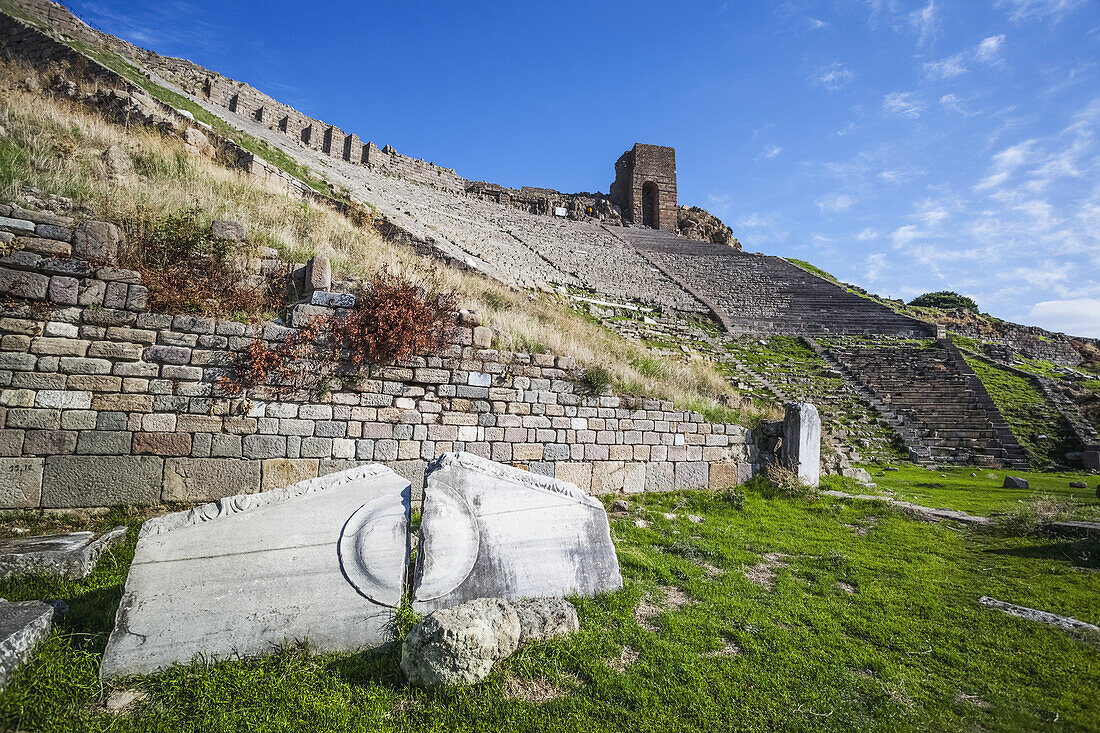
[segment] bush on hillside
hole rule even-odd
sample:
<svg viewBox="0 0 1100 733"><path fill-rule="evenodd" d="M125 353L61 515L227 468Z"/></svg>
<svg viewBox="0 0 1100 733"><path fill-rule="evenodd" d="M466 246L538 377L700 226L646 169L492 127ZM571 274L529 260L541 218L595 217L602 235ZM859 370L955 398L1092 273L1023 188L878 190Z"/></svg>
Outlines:
<svg viewBox="0 0 1100 733"><path fill-rule="evenodd" d="M141 273L143 282L149 289L148 310L165 313L201 313L222 317L244 314L254 318L282 307L286 270L270 271L263 283L257 286L246 283L231 263L239 245L229 241L214 239L210 233L210 218L198 207L158 216L135 218L125 223L130 246L125 257L125 264Z"/></svg>
<svg viewBox="0 0 1100 733"><path fill-rule="evenodd" d="M963 309L978 313L978 307L974 300L968 297L952 291L939 291L924 294L910 301L908 305L948 310Z"/></svg>
<svg viewBox="0 0 1100 733"><path fill-rule="evenodd" d="M443 291L436 283L427 289L383 268L374 274L366 286L358 295L356 307L345 316L334 320L331 325L333 340L336 346L345 350L350 361L359 366L366 362L385 364L417 354L442 350L458 319L457 294Z"/></svg>
<svg viewBox="0 0 1100 733"><path fill-rule="evenodd" d="M218 382L229 394L239 394L243 389L265 384L284 390L302 389L323 392L340 365L389 364L415 355L438 352L444 348L458 321L457 294L434 287L425 288L384 268L374 274L358 295L356 305L340 318L315 317L305 326L272 345L258 339L242 350L232 353L230 360L231 370Z"/></svg>

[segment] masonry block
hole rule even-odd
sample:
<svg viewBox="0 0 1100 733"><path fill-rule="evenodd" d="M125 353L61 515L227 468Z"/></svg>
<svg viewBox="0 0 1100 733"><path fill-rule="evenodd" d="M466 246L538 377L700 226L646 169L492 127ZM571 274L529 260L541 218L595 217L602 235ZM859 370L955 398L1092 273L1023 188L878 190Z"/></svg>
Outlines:
<svg viewBox="0 0 1100 733"><path fill-rule="evenodd" d="M42 506L46 508L71 508L122 505L149 505L157 502L160 497L163 466L163 458L146 456L53 456L45 459L42 483Z"/></svg>
<svg viewBox="0 0 1100 733"><path fill-rule="evenodd" d="M40 505L43 476L43 458L0 458L0 508L36 508Z"/></svg>
<svg viewBox="0 0 1100 733"><path fill-rule="evenodd" d="M163 492L162 500L187 502L210 501L232 495L253 493L261 489L261 461L221 458L170 458L165 461Z"/></svg>

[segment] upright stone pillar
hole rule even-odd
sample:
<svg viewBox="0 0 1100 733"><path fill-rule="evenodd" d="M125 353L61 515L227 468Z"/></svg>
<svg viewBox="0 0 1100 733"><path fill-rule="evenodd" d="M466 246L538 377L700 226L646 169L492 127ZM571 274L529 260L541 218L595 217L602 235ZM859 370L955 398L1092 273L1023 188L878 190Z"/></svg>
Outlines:
<svg viewBox="0 0 1100 733"><path fill-rule="evenodd" d="M784 434L780 458L783 463L798 473L799 478L804 484L815 487L819 484L820 466L821 421L816 407L810 403L789 403L785 405Z"/></svg>

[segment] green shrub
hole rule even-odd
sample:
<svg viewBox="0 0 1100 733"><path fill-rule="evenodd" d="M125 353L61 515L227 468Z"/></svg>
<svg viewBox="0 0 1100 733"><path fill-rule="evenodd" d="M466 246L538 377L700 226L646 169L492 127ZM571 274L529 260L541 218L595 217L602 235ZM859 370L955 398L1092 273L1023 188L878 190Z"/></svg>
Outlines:
<svg viewBox="0 0 1100 733"><path fill-rule="evenodd" d="M593 394L602 394L608 392L613 382L613 378L610 372L605 368L601 366L592 366L584 369L582 377L582 386L589 392Z"/></svg>
<svg viewBox="0 0 1100 733"><path fill-rule="evenodd" d="M978 307L974 300L968 297L952 291L939 291L922 294L908 303L911 306L935 308L946 310L963 309L978 313Z"/></svg>

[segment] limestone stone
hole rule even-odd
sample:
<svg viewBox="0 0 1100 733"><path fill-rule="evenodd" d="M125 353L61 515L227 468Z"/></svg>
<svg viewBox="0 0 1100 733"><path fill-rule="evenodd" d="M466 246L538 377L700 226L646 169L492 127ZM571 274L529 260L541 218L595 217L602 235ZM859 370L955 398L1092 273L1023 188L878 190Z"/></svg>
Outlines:
<svg viewBox="0 0 1100 733"><path fill-rule="evenodd" d="M246 238L246 230L244 225L240 222L228 220L214 220L211 226L211 235L216 240L224 240L236 242L243 242Z"/></svg>
<svg viewBox="0 0 1100 733"><path fill-rule="evenodd" d="M310 304L327 308L351 308L355 306L356 298L353 294L317 290L311 294Z"/></svg>
<svg viewBox="0 0 1100 733"><path fill-rule="evenodd" d="M101 158L109 173L113 176L119 177L128 175L134 173L134 164L128 153L123 149L118 146L110 146L102 153Z"/></svg>
<svg viewBox="0 0 1100 733"><path fill-rule="evenodd" d="M119 247L124 241L124 237L121 231L113 224L105 222L87 220L79 223L74 230L73 241L73 254L76 258L98 262L112 263L117 260Z"/></svg>
<svg viewBox="0 0 1100 733"><path fill-rule="evenodd" d="M373 465L314 479L264 493L233 496L187 511L147 521L142 529L113 630L102 660L101 676L106 679L132 674L147 674L198 658L214 660L265 655L282 645L306 641L317 652L351 651L379 646L394 640L396 609L402 594L408 556L409 484L383 466Z"/></svg>
<svg viewBox="0 0 1100 733"><path fill-rule="evenodd" d="M780 460L797 472L800 480L806 485L815 487L819 484L820 468L821 421L817 409L812 403L788 403L785 407L785 417L783 425L783 441Z"/></svg>
<svg viewBox="0 0 1100 733"><path fill-rule="evenodd" d="M274 458L262 461L262 473L261 490L266 491L309 479L318 475L318 459L292 459Z"/></svg>
<svg viewBox="0 0 1100 733"><path fill-rule="evenodd" d="M19 537L0 540L0 578L5 579L37 574L56 576L74 580L82 579L93 571L102 553L111 546L124 541L127 534L126 526L119 526L97 537L93 532L76 532L64 534L30 537Z"/></svg>
<svg viewBox="0 0 1100 733"><path fill-rule="evenodd" d="M331 267L329 259L326 257L318 255L309 260L306 267L306 289L310 291L320 290L327 291L331 288Z"/></svg>
<svg viewBox="0 0 1100 733"><path fill-rule="evenodd" d="M33 234L35 230L34 223L20 219L16 219L0 216L0 230L10 232L16 234Z"/></svg>
<svg viewBox="0 0 1100 733"><path fill-rule="evenodd" d="M19 666L28 660L36 648L49 634L55 611L50 605L38 601L12 602L0 601L0 692L6 689L12 674Z"/></svg>
<svg viewBox="0 0 1100 733"><path fill-rule="evenodd" d="M480 682L490 673L495 663L508 657L519 647L521 630L520 619L514 608L507 600L499 598L478 598L454 607L434 611L410 631L402 645L400 666L408 681L415 686L432 687Z"/></svg>
<svg viewBox="0 0 1100 733"><path fill-rule="evenodd" d="M1003 488L1010 488L1025 489L1029 488L1029 482L1023 478L1012 476L1006 476L1003 483Z"/></svg>
<svg viewBox="0 0 1100 733"><path fill-rule="evenodd" d="M0 458L0 506L7 508L37 508L41 504L43 473L43 458ZM12 435L18 431L2 431Z"/></svg>
<svg viewBox="0 0 1100 733"><path fill-rule="evenodd" d="M520 645L530 642L542 642L556 637L569 635L578 631L580 626L576 609L570 602L562 598L540 598L520 601L513 604L520 622Z"/></svg>
<svg viewBox="0 0 1100 733"><path fill-rule="evenodd" d="M498 597L509 599L599 594L620 588L622 583L604 506L574 485L549 477L537 475L465 453L446 453L431 464L428 469L414 588L414 609L425 611L446 607L477 598Z"/></svg>
<svg viewBox="0 0 1100 733"><path fill-rule="evenodd" d="M260 490L261 462L229 458L172 458L165 461L163 492L163 500L187 502L213 500L239 494L249 494Z"/></svg>
<svg viewBox="0 0 1100 733"><path fill-rule="evenodd" d="M80 455L76 456L50 456L45 459L42 483L42 507L47 508L69 508L123 505L149 505L159 501L163 462L162 458L149 456Z"/></svg>

